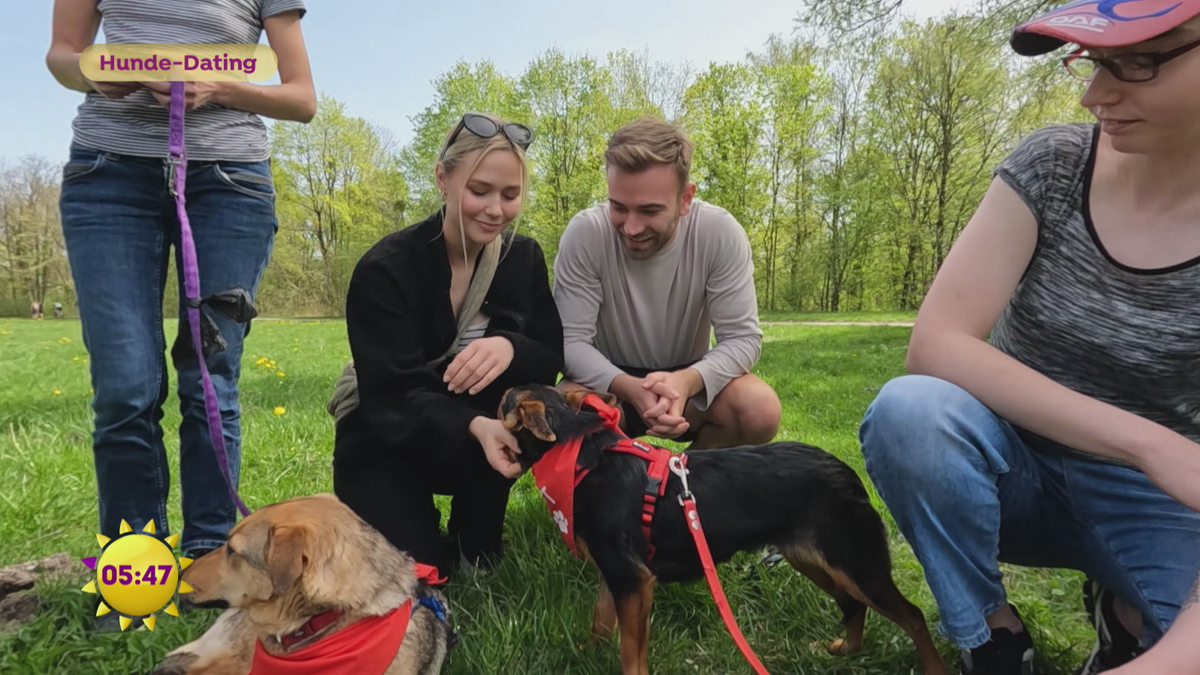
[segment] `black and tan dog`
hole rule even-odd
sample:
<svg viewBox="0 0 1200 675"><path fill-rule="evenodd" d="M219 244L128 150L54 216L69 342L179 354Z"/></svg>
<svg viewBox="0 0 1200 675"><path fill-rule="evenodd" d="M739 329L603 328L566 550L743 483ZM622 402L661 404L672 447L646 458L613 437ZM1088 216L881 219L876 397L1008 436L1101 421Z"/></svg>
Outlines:
<svg viewBox="0 0 1200 675"><path fill-rule="evenodd" d="M404 634L397 650L385 656L382 668L370 674L343 659L336 671L308 662L305 672L356 672L365 675L433 675L439 672L449 647L449 613L439 593L418 578L415 562L397 549L333 495L325 494L294 499L257 509L233 528L226 544L192 563L182 577L195 590L181 597L198 607L229 607L202 637L169 653L153 675L245 675L251 672L286 672L274 665L328 640L352 634L354 629L386 621L377 617L407 618L407 625L392 623ZM381 628L358 639L365 647L377 647L391 628ZM436 602L420 603L422 597L434 598ZM434 612L441 611L445 622Z"/></svg>
<svg viewBox="0 0 1200 675"><path fill-rule="evenodd" d="M857 474L846 464L819 448L796 442L775 442L763 445L688 452L689 483L713 560L719 564L739 552L775 545L792 565L835 599L842 612L846 636L831 642L829 652L846 655L861 649L867 607L900 625L914 641L925 675L942 675L947 672L932 640L921 610L906 599L893 583L886 529ZM619 625L621 662L624 675L648 675L648 629L654 584L703 579L703 568L679 502L681 480L672 474L656 508L647 543L642 526L642 500L647 478L647 463L634 455L608 451L623 435L606 426L600 414L591 406L581 406L588 391L563 393L552 387L536 385L510 389L502 401L498 415L519 442L520 454L513 458L528 469L560 442L583 437L576 465L590 470L574 490L574 537L581 554L593 562L601 574L601 587L594 614L591 640L608 637ZM597 394L609 406L617 404L613 395Z"/></svg>

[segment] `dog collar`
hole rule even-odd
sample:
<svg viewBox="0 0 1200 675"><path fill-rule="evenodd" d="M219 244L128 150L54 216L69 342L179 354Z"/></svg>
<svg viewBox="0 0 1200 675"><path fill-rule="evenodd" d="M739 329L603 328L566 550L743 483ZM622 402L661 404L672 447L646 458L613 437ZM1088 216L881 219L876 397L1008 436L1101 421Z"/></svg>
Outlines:
<svg viewBox="0 0 1200 675"><path fill-rule="evenodd" d="M338 609L332 609L312 617L296 631L288 634L276 636L278 643L285 648L290 648L314 635L330 625L344 614L344 610Z"/></svg>

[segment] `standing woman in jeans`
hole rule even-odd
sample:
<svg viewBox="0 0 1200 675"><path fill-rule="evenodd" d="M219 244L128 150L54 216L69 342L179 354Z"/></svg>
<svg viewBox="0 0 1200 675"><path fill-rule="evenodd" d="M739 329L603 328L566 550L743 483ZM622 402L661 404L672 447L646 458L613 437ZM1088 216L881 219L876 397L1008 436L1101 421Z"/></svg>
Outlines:
<svg viewBox="0 0 1200 675"><path fill-rule="evenodd" d="M93 42L101 22L109 44L254 44L264 31L277 56L281 85L258 85L245 82L187 82L186 87L187 208L196 246L202 297L240 285L253 296L269 259L277 224L266 128L259 116L306 122L315 115L315 94L299 21L305 12L302 0L211 0L202 4L179 0L56 0L47 66L62 86L87 94L73 122L73 141L63 173L60 205L62 225L90 362L95 420L93 438L101 533L114 538L123 518L137 531L153 519L159 533L169 533L166 510L170 474L160 423L169 389L162 307L164 287L182 281L166 277L172 247L180 270L179 225L168 183L168 82L92 82L80 72L80 53ZM237 515L210 443L199 366L188 341L172 350L180 402L180 478L183 518L181 549L194 558L222 545ZM237 380L247 326L212 312L227 347L207 358L221 413L233 480L236 486L241 453ZM182 292L179 317L186 319Z"/></svg>

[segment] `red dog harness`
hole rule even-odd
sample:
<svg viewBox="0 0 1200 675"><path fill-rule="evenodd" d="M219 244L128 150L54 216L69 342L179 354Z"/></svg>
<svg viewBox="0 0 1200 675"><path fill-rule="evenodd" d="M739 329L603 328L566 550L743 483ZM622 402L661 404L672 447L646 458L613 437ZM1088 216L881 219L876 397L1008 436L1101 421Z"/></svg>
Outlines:
<svg viewBox="0 0 1200 675"><path fill-rule="evenodd" d="M382 675L392 663L402 644L409 622L417 607L411 599L387 614L359 620L297 651L280 655L272 655L265 650L260 639L256 641L250 675ZM280 645L290 647L310 637L334 622L344 613L342 609L328 611L313 617L295 632L279 637ZM446 579L438 579L436 568L417 563L417 576L431 583L442 583Z"/></svg>
<svg viewBox="0 0 1200 675"><path fill-rule="evenodd" d="M576 557L581 557L577 549L574 532L573 492L591 469L578 467L577 460L583 439L580 437L557 443L531 467L539 489L567 545ZM620 409L608 406L596 395L588 393L583 402L599 412L606 427L620 434L622 439L605 451L622 452L636 456L647 462L647 478L642 497L642 527L652 558L654 550L650 542L651 528L658 498L662 497L665 492L670 471L669 464L672 454L669 450L645 444L628 438L619 428ZM686 456L680 458L686 463Z"/></svg>
<svg viewBox="0 0 1200 675"><path fill-rule="evenodd" d="M737 625L719 580L699 519L695 499L688 486L687 455L675 456L668 450L629 439L619 428L620 409L608 406L597 395L589 394L582 401L598 411L606 427L620 434L618 442L604 450L627 453L642 458L647 464L647 481L642 497L642 528L652 557L655 550L650 543L651 527L658 498L664 496L669 474L674 473L680 478L683 488L679 498L711 592L724 622L739 649L758 675L770 675L748 644ZM582 443L581 437L557 443L531 467L536 483L567 545L576 557L580 557L575 541L573 522L573 492L590 470L577 466L577 459Z"/></svg>

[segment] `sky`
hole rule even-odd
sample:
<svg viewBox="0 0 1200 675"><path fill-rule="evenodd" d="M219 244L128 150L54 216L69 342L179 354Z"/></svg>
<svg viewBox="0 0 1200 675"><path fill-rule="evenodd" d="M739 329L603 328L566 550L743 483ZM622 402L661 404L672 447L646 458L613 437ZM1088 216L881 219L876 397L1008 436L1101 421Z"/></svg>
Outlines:
<svg viewBox="0 0 1200 675"><path fill-rule="evenodd" d="M771 34L789 35L802 4L797 0L607 0L604 4L571 0L540 0L397 2L393 0L309 0L302 26L317 91L345 103L348 113L389 129L401 145L412 137L412 118L434 100L433 80L460 60L472 63L490 59L502 71L516 76L539 54L554 46L568 54L589 53L598 57L621 48L648 53L652 60L691 64L697 70L712 62L740 61L748 51L759 50ZM71 137L71 123L83 95L60 86L45 67L45 54L49 45L53 0L4 0L0 2L0 87L7 104L0 106L0 162L35 153L55 162L65 161ZM906 0L905 13L921 19L971 5L970 0Z"/></svg>

